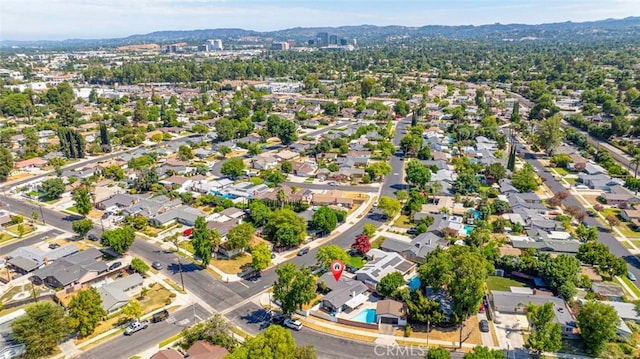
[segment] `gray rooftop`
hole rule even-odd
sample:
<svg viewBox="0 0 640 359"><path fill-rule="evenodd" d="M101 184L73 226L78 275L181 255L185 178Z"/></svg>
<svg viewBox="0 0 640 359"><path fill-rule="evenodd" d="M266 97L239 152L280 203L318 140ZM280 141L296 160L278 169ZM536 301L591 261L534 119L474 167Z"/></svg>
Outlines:
<svg viewBox="0 0 640 359"><path fill-rule="evenodd" d="M565 326L576 326L575 320L566 305L564 300L560 298L551 296L520 293L515 293L503 291L491 291L495 310L507 313L514 312L514 309L520 304L526 307L530 303L537 305L543 305L549 302L553 303L555 318L558 323Z"/></svg>

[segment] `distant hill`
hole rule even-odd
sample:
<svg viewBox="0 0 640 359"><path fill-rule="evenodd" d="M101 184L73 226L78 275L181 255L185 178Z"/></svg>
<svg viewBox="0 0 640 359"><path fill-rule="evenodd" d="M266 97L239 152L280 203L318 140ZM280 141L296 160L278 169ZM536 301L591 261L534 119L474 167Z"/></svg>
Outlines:
<svg viewBox="0 0 640 359"><path fill-rule="evenodd" d="M0 43L0 47L47 48L91 48L112 47L143 44L167 44L181 42L196 44L209 39L218 38L228 43L239 43L249 38L264 41L293 39L300 43L314 38L318 32L327 32L349 40L357 39L359 44L376 44L393 38L404 37L414 38L427 37L442 37L456 39L499 40L512 40L531 39L557 41L591 41L595 39L640 39L640 17L629 17L622 19L610 19L588 22L566 22L535 25L515 24L493 24L477 26L452 26L432 25L420 27L362 25L358 26L295 28L266 32L239 29L209 29L182 31L163 31L134 35L123 38L103 39L71 39L60 41L19 41L5 40Z"/></svg>

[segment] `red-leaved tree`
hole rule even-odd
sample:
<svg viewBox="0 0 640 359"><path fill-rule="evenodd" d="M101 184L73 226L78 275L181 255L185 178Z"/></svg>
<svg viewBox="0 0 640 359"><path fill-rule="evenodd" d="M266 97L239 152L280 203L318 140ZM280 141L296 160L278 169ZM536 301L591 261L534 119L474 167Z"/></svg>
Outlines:
<svg viewBox="0 0 640 359"><path fill-rule="evenodd" d="M360 253L366 253L370 250L371 246L369 239L369 237L365 234L361 234L356 237L355 242L352 244L351 248L359 252Z"/></svg>

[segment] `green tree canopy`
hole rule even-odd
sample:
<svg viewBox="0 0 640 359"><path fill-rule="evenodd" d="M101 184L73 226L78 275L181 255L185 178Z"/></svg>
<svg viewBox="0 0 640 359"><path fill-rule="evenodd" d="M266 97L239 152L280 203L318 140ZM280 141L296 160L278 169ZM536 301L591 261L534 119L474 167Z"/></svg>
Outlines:
<svg viewBox="0 0 640 359"><path fill-rule="evenodd" d="M221 169L221 173L226 176L232 177L233 178L242 176L244 172L245 165L242 159L243 158L235 157L227 160L222 164Z"/></svg>
<svg viewBox="0 0 640 359"><path fill-rule="evenodd" d="M191 243L194 249L194 255L200 258L203 265L207 265L210 263L212 256L212 252L214 245L214 236L212 231L207 228L207 224L204 217L199 216L196 220L192 232Z"/></svg>
<svg viewBox="0 0 640 359"><path fill-rule="evenodd" d="M226 247L231 250L240 249L244 249L248 247L250 242L253 237L255 230L254 226L250 222L245 222L232 227L227 235L228 240L225 244Z"/></svg>
<svg viewBox="0 0 640 359"><path fill-rule="evenodd" d="M546 151L547 155L551 155L555 149L560 145L564 137L560 124L563 117L559 114L549 118L539 121L535 129L533 140L534 143Z"/></svg>
<svg viewBox="0 0 640 359"><path fill-rule="evenodd" d="M69 324L71 328L78 331L80 336L86 336L92 333L99 323L102 317L106 315L106 311L102 307L102 299L97 289L93 288L79 291L71 300L68 305L69 315Z"/></svg>
<svg viewBox="0 0 640 359"><path fill-rule="evenodd" d="M427 166L423 165L420 161L416 160L410 160L405 168L406 176L405 178L408 183L417 186L421 189L424 189L426 185L431 179L431 169Z"/></svg>
<svg viewBox="0 0 640 359"><path fill-rule="evenodd" d="M6 180L13 169L14 162L11 152L8 148L0 146L0 181L6 181Z"/></svg>
<svg viewBox="0 0 640 359"><path fill-rule="evenodd" d="M405 280L401 272L391 272L384 276L376 286L376 291L382 295L382 296L387 297L391 296L397 289L405 284Z"/></svg>
<svg viewBox="0 0 640 359"><path fill-rule="evenodd" d="M309 223L309 226L313 229L326 233L329 233L335 229L337 225L338 221L337 215L334 210L326 206L322 206L314 212L312 219Z"/></svg>
<svg viewBox="0 0 640 359"><path fill-rule="evenodd" d="M72 222L72 229L80 238L84 238L88 233L92 228L93 230L94 225L93 221L87 218L83 218L85 219L76 220Z"/></svg>
<svg viewBox="0 0 640 359"><path fill-rule="evenodd" d="M344 249L337 245L333 244L327 244L329 245L324 245L319 248L316 254L316 259L321 266L325 268L329 268L332 261L335 260L340 260L345 264L349 258Z"/></svg>
<svg viewBox="0 0 640 359"><path fill-rule="evenodd" d="M260 242L255 246L251 249L252 261L252 268L257 271L261 271L265 269L270 265L271 261L271 251L269 247L266 243Z"/></svg>
<svg viewBox="0 0 640 359"><path fill-rule="evenodd" d="M390 218L398 214L402 207L401 203L397 199L386 196L382 196L379 200L378 207L380 209Z"/></svg>
<svg viewBox="0 0 640 359"><path fill-rule="evenodd" d="M530 164L525 164L524 168L514 171L512 178L512 185L521 192L534 192L539 186L536 174Z"/></svg>
<svg viewBox="0 0 640 359"><path fill-rule="evenodd" d="M41 358L52 354L57 346L69 333L69 327L63 309L59 306L50 301L42 301L29 306L25 310L26 314L16 319L11 325L12 332L11 337L19 343L24 343L27 350L26 357L31 358Z"/></svg>
<svg viewBox="0 0 640 359"><path fill-rule="evenodd" d="M280 326L270 325L265 332L247 340L243 345L235 350L228 358L233 359L250 359L254 358L269 359L316 359L314 347L297 347L290 331Z"/></svg>
<svg viewBox="0 0 640 359"><path fill-rule="evenodd" d="M44 192L45 196L49 199L58 199L65 191L65 184L61 178L50 178L42 182L41 186L41 190Z"/></svg>
<svg viewBox="0 0 640 359"><path fill-rule="evenodd" d="M303 242L306 236L307 225L304 219L296 215L296 213L289 209L286 208L274 211L265 224L263 230L263 234L266 239L280 246L296 246Z"/></svg>
<svg viewBox="0 0 640 359"><path fill-rule="evenodd" d="M85 216L91 211L92 205L90 195L88 189L84 187L80 187L73 191L72 195L72 199L73 199L75 203L75 207L78 213Z"/></svg>
<svg viewBox="0 0 640 359"><path fill-rule="evenodd" d="M127 251L129 247L133 244L135 237L135 232L133 228L126 225L125 227L108 230L103 232L101 237L103 245L110 247L117 252L122 254Z"/></svg>
<svg viewBox="0 0 640 359"><path fill-rule="evenodd" d="M532 330L531 334L527 340L526 346L531 350L538 353L545 352L557 352L562 346L562 340L561 333L562 329L559 323L555 322L554 304L549 302L539 306L530 303L528 307L527 314Z"/></svg>
<svg viewBox="0 0 640 359"><path fill-rule="evenodd" d="M148 265L141 259L136 257L132 259L130 266L131 269L143 275L150 269L149 265Z"/></svg>
<svg viewBox="0 0 640 359"><path fill-rule="evenodd" d="M276 273L278 277L273 286L273 295L274 299L280 302L282 311L286 315L290 315L297 309L301 309L303 305L315 298L315 286L316 288L315 278L308 267L297 268L296 263L287 262L276 267Z"/></svg>
<svg viewBox="0 0 640 359"><path fill-rule="evenodd" d="M616 311L613 307L598 301L589 301L582 305L576 317L585 350L589 354L597 355L601 353L606 343L616 338L616 328L620 321Z"/></svg>

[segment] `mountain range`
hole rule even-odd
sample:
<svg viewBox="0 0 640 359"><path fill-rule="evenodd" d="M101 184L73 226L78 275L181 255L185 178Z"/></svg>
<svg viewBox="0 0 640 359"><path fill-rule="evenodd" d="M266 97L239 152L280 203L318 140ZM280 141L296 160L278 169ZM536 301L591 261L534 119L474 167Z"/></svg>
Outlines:
<svg viewBox="0 0 640 359"><path fill-rule="evenodd" d="M210 29L179 31L163 31L134 35L122 38L100 39L71 39L59 41L20 41L4 40L0 42L0 47L56 49L63 48L100 48L149 43L166 44L181 42L197 44L209 39L221 39L227 43L235 44L246 42L249 37L254 41L282 41L291 39L299 43L312 39L320 32L327 32L349 40L357 39L358 44L374 44L397 38L433 38L470 39L496 41L527 39L545 41L568 41L573 42L601 40L640 39L640 17L629 17L622 19L610 19L587 22L565 22L534 25L516 24L492 24L476 26L453 26L431 25L420 27L360 25L360 26L293 28L267 32L262 32L240 29Z"/></svg>

